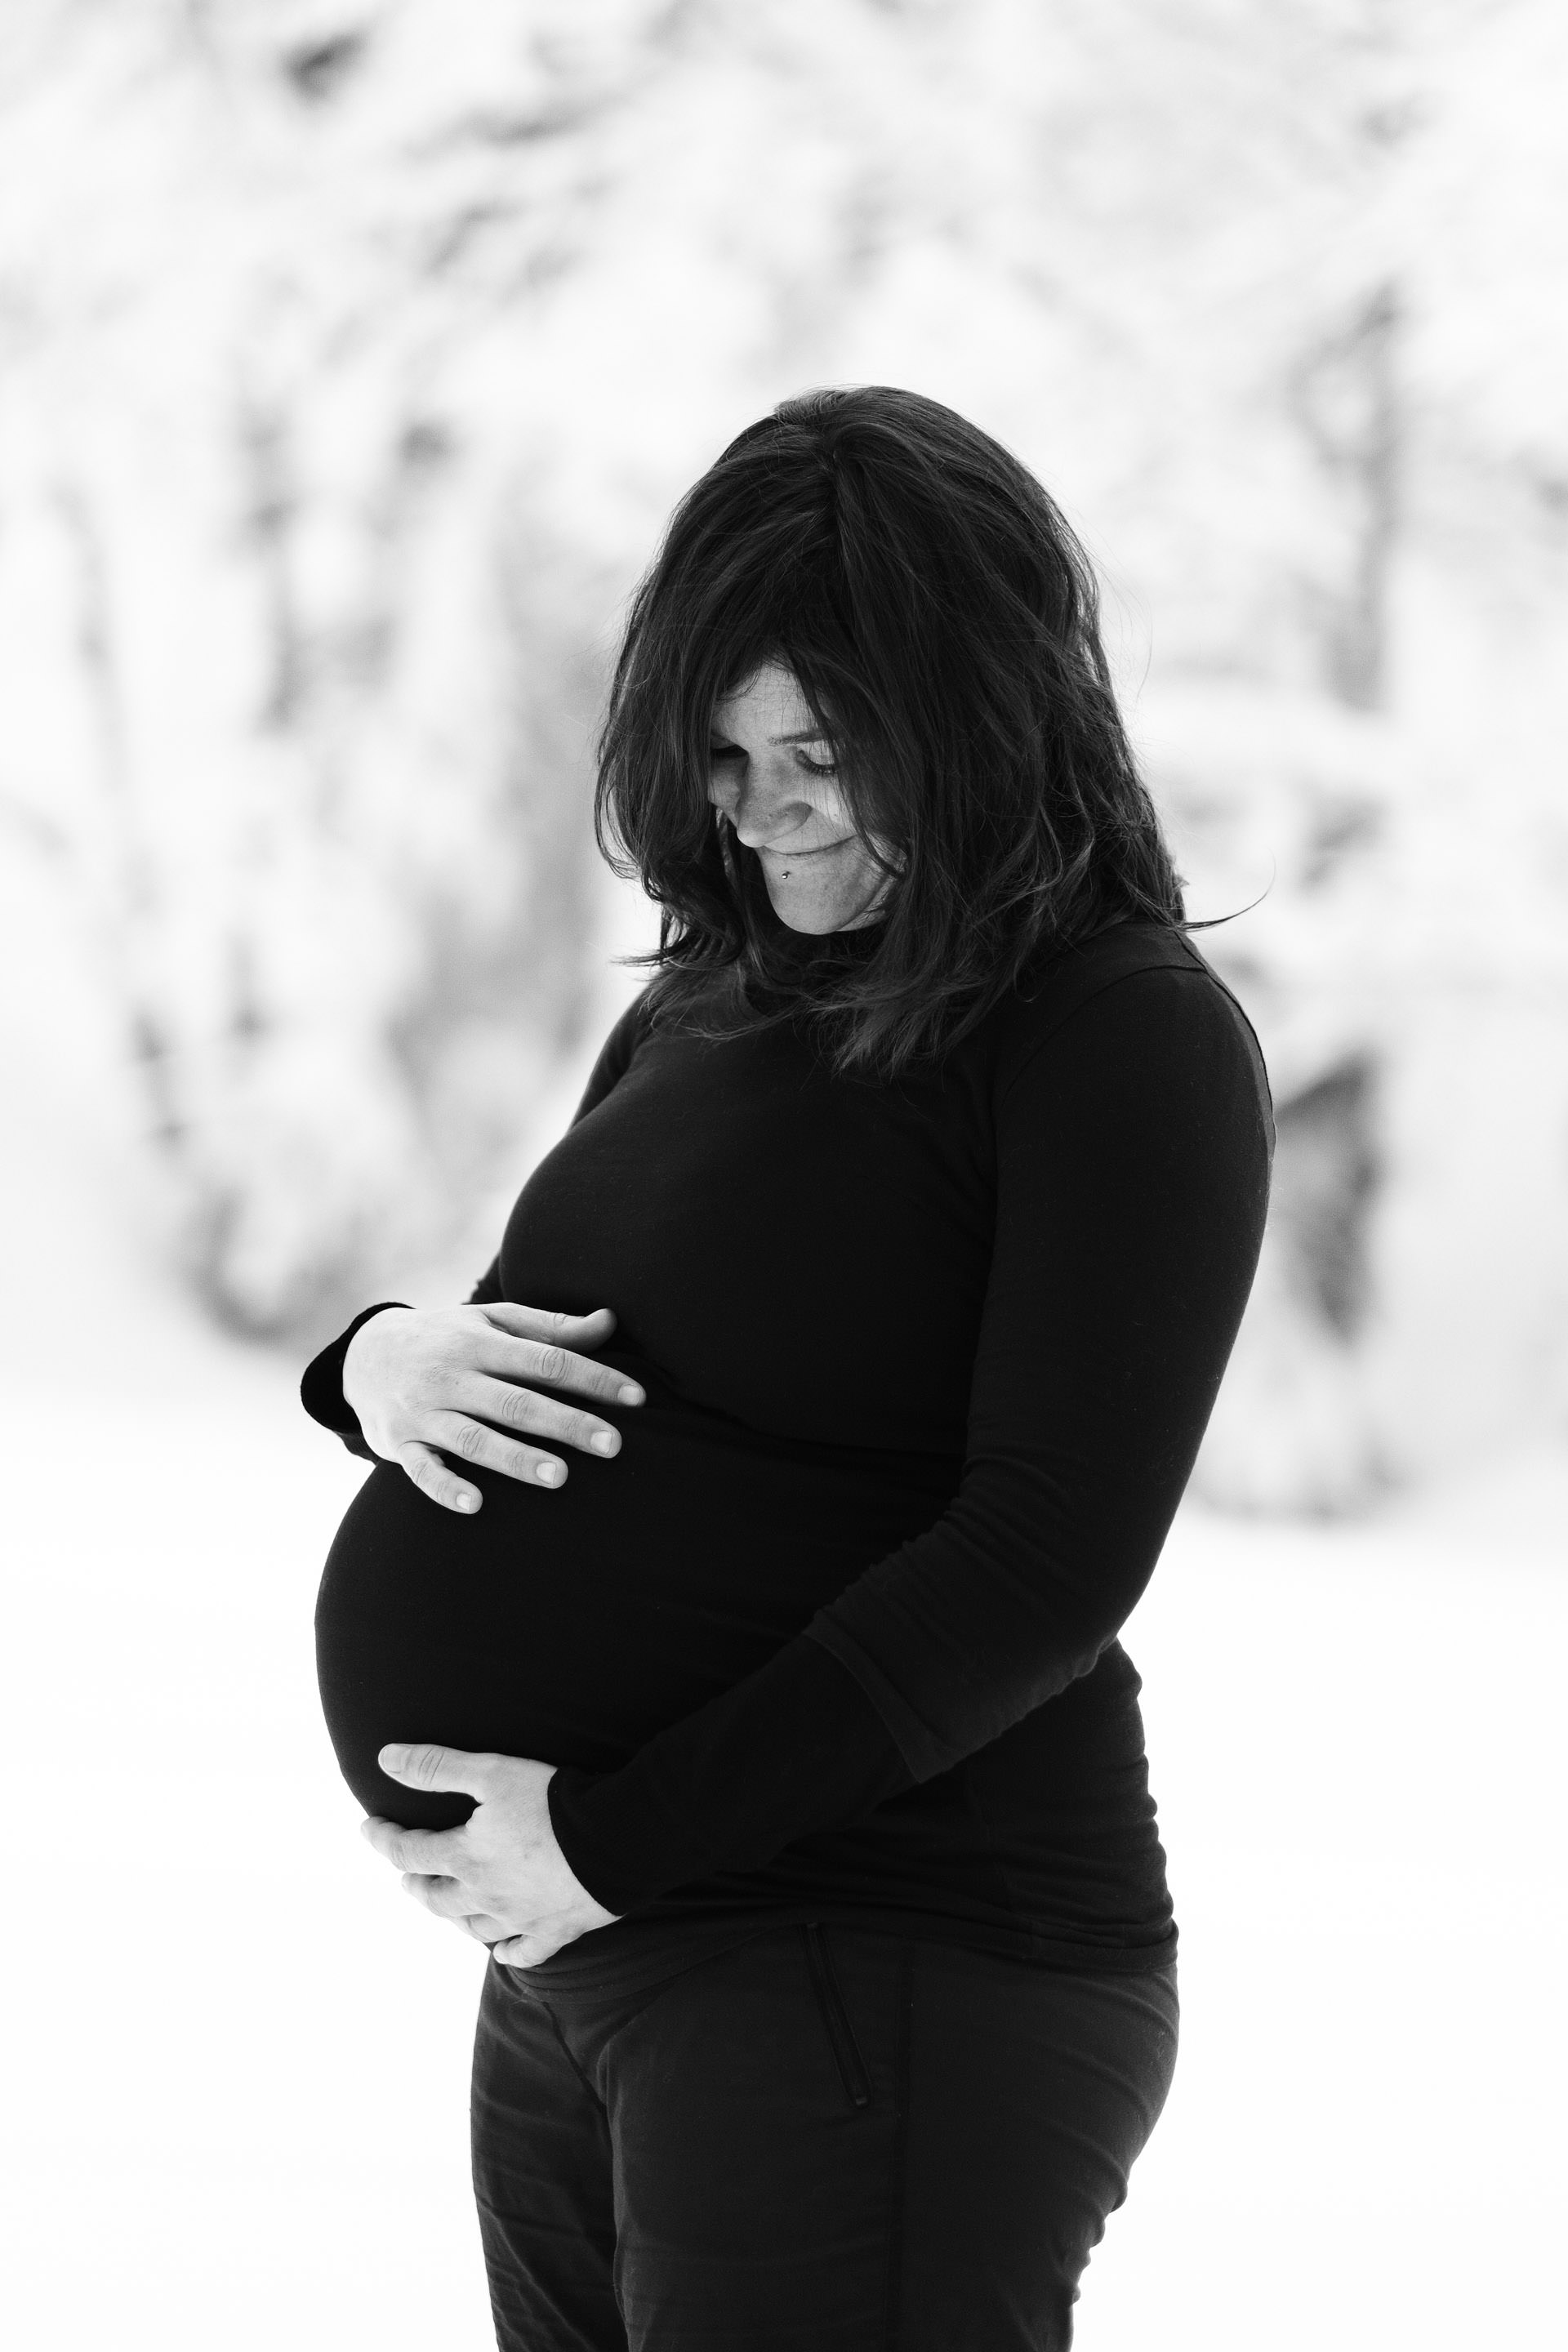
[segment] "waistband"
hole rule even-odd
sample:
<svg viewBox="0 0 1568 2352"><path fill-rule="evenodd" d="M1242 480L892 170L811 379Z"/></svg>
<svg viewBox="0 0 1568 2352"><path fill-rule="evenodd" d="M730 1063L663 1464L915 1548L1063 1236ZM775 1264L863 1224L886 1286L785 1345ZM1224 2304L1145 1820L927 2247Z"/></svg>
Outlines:
<svg viewBox="0 0 1568 2352"><path fill-rule="evenodd" d="M1176 1958L1176 1931L1157 1946L1120 1948L1089 1948L1041 1937L1012 1939L940 1913L804 1903L788 1906L739 1908L706 1915L633 1914L582 1937L532 1968L513 1969L496 1962L507 1976L541 1990L633 1990L656 1982L766 1934L817 1923L885 1936L911 1937L976 1953L1037 1972L1130 1978L1173 1970Z"/></svg>

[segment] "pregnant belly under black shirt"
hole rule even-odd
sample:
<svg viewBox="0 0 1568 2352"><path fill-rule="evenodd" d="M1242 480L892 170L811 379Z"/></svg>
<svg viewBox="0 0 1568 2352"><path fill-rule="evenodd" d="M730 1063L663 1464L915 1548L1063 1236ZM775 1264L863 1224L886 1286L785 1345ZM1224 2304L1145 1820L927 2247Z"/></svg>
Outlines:
<svg viewBox="0 0 1568 2352"><path fill-rule="evenodd" d="M1182 936L1126 921L1049 962L936 1065L888 1082L835 1076L804 1024L700 1040L651 1024L640 999L611 1033L572 1129L529 1178L475 1298L617 1315L606 1359L645 1384L645 1406L616 1412L624 1450L609 1463L570 1450L567 1483L553 1492L463 1466L485 1499L467 1518L430 1504L395 1466L377 1465L342 1522L316 1613L322 1702L345 1777L368 1811L437 1825L464 1817L468 1800L421 1796L384 1779L374 1759L385 1740L429 1740L554 1762L549 1809L566 1861L592 1895L617 1914L699 1920L759 1911L898 1923L1051 1965L1132 1970L1164 1965L1175 1943L1131 1664L1115 1636L1151 1575L1202 1438L1252 1279L1265 1213L1273 1129L1257 1043L1233 999ZM305 1375L307 1408L365 1453L340 1386L344 1336Z"/></svg>

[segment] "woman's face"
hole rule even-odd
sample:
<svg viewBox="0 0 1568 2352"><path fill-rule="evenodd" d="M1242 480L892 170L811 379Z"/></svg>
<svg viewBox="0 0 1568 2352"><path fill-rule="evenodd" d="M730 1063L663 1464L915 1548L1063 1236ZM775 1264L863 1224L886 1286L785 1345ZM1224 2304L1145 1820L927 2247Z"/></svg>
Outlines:
<svg viewBox="0 0 1568 2352"><path fill-rule="evenodd" d="M871 919L888 880L854 832L836 781L831 745L822 735L792 671L768 663L715 707L711 734L710 799L759 858L773 908L784 924L793 930L817 935L857 928Z"/></svg>

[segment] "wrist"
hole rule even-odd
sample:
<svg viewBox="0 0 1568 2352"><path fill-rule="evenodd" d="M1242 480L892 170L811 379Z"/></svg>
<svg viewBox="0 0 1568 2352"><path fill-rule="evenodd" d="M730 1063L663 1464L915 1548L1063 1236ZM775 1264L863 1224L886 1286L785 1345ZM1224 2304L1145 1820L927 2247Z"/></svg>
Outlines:
<svg viewBox="0 0 1568 2352"><path fill-rule="evenodd" d="M367 1341L366 1333L372 1322L382 1322L387 1316L415 1311L395 1302L385 1302L364 1311L350 1327L343 1344L340 1370L340 1382L346 1407L358 1417L362 1417L362 1408L353 1391L363 1374L368 1351L377 1344L374 1337Z"/></svg>
<svg viewBox="0 0 1568 2352"><path fill-rule="evenodd" d="M343 1391L343 1373L347 1351L363 1326L374 1317L393 1307L411 1311L406 1302L383 1302L365 1309L309 1364L300 1382L300 1397L306 1412L321 1424L342 1437L358 1439L362 1435L358 1416Z"/></svg>
<svg viewBox="0 0 1568 2352"><path fill-rule="evenodd" d="M618 1776L566 1766L553 1774L544 1792L556 1847L572 1876L591 1900L617 1918L666 1893L668 1885L702 1875L706 1858L688 1854L684 1866L644 1883L624 1865L614 1827L607 1840L597 1834L603 1825L595 1816L595 1795L618 1780ZM601 1794L600 1811L607 1800Z"/></svg>

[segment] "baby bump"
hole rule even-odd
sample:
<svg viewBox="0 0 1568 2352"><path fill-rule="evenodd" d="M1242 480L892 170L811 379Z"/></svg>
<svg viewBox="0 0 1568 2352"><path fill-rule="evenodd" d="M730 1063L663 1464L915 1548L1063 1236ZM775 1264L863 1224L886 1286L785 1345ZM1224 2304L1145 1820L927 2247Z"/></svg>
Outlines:
<svg viewBox="0 0 1568 2352"><path fill-rule="evenodd" d="M447 1826L472 1810L468 1798L418 1795L384 1778L374 1759L386 1741L427 1741L608 1770L625 1760L659 1723L705 1696L671 1649L670 1609L653 1599L657 1562L629 1559L626 1514L574 1465L565 1487L552 1493L465 1466L464 1474L483 1494L480 1512L466 1517L434 1504L391 1465L374 1470L346 1513L326 1561L315 1614L318 1678L327 1726L346 1780L365 1809L418 1826ZM631 1636L631 1617L647 1621Z"/></svg>
<svg viewBox="0 0 1568 2352"><path fill-rule="evenodd" d="M374 1759L386 1741L426 1741L614 1770L650 1738L761 1667L859 1571L936 1517L942 1498L926 1475L894 1481L843 1456L823 1460L796 1449L738 1446L650 1414L626 1433L622 1454L608 1463L574 1455L566 1485L552 1492L463 1465L484 1502L471 1517L443 1510L390 1465L374 1469L346 1512L326 1563L315 1616L319 1679L328 1727L345 1779L365 1810L415 1825L444 1826L468 1815L468 1799L421 1796L384 1779Z"/></svg>

